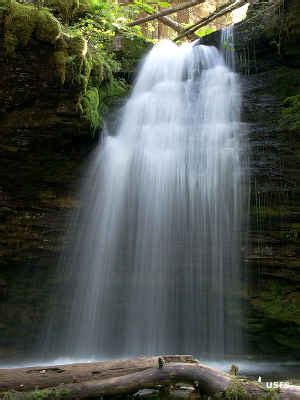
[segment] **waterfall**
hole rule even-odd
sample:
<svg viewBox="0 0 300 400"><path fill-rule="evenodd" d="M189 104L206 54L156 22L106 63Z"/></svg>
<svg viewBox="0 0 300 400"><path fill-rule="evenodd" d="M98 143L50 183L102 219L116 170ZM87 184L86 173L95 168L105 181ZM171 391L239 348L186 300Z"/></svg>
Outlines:
<svg viewBox="0 0 300 400"><path fill-rule="evenodd" d="M214 47L186 45L177 46L170 41L161 41L153 47L144 61L131 94L121 113L119 125L115 132L108 131L96 150L83 181L81 192L81 211L72 219L75 232L71 252L64 255L62 263L66 266L65 308L54 314L45 346L52 355L67 355L75 357L107 357L171 353L189 353L215 358L238 353L241 348L240 326L241 242L244 199L244 172L243 159L245 151L242 127L240 123L240 89L237 75L227 66L221 53Z"/></svg>
<svg viewBox="0 0 300 400"><path fill-rule="evenodd" d="M234 25L232 25L222 29L221 34L221 51L223 55L225 62L225 64L231 68L233 70L235 70L235 57L234 36Z"/></svg>

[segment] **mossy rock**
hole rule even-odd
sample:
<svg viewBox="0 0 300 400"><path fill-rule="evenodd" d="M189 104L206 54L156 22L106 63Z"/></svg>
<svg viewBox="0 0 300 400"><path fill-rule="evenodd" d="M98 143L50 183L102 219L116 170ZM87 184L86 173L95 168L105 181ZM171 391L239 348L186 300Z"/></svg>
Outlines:
<svg viewBox="0 0 300 400"><path fill-rule="evenodd" d="M57 41L62 32L61 26L57 19L53 15L50 11L44 9L39 11L37 15L36 28L35 35L38 40L53 44Z"/></svg>
<svg viewBox="0 0 300 400"><path fill-rule="evenodd" d="M284 100L283 105L281 116L281 125L289 129L294 130L300 130L300 95L296 95L294 96L288 97Z"/></svg>
<svg viewBox="0 0 300 400"><path fill-rule="evenodd" d="M49 44L46 49L52 62L49 66L52 72L51 67L62 85L68 85L77 91L78 96L75 100L75 104L79 103L79 108L85 120L90 123L91 131L94 132L101 126L103 113L116 98L124 95L127 91L127 86L120 77L116 78L114 74L119 73L123 67L121 61L117 59L110 45L106 48L95 48L88 44L82 32L73 26L63 24L69 22L83 3L87 10L93 5L90 0L81 1L77 0L45 0L39 2L39 7L33 4L19 3L15 0L0 0L0 15L2 10L4 22L4 46L7 57L15 57L19 48L27 48L30 52L34 47L41 46L37 41ZM141 53L145 52L145 41L137 39L132 41L126 37L125 54L120 57L129 61L130 65L126 66L125 75L128 68L132 71ZM40 7L42 3L50 8ZM56 13L57 17L52 13Z"/></svg>
<svg viewBox="0 0 300 400"><path fill-rule="evenodd" d="M79 8L79 0L45 0L45 6L50 7L53 11L58 13L58 15L62 17L63 22L68 23L69 23Z"/></svg>
<svg viewBox="0 0 300 400"><path fill-rule="evenodd" d="M7 56L14 56L17 46L25 47L28 46L30 39L34 37L39 40L53 44L61 34L62 30L60 22L46 9L38 9L34 6L30 4L22 4L18 3L14 0L12 0L5 17L4 26L4 44Z"/></svg>
<svg viewBox="0 0 300 400"><path fill-rule="evenodd" d="M0 0L0 23L2 23L4 14L7 12L10 2L9 0Z"/></svg>
<svg viewBox="0 0 300 400"><path fill-rule="evenodd" d="M5 31L4 46L8 55L12 55L15 53L15 49L18 44L24 47L27 46L32 36L34 30L36 26L36 20L37 12L36 8L31 5L25 5L17 3L14 0L9 7L9 11L5 19L4 27Z"/></svg>
<svg viewBox="0 0 300 400"><path fill-rule="evenodd" d="M66 67L68 60L68 53L64 51L60 50L62 51L58 51L54 52L53 57L53 61L58 75L62 84L64 84L66 80Z"/></svg>
<svg viewBox="0 0 300 400"><path fill-rule="evenodd" d="M83 36L78 34L79 35L72 36L68 34L64 34L59 39L56 44L56 49L53 54L53 62L61 82L63 84L66 82L70 82L77 85L79 89L85 91L87 84L89 80L89 72L87 75L84 69L85 61L87 54L87 43ZM82 82L83 77L86 81L86 87Z"/></svg>
<svg viewBox="0 0 300 400"><path fill-rule="evenodd" d="M87 42L84 37L80 34L76 34L78 35L69 36L66 38L68 47L69 53L79 58L84 58L87 54L87 48L88 50Z"/></svg>

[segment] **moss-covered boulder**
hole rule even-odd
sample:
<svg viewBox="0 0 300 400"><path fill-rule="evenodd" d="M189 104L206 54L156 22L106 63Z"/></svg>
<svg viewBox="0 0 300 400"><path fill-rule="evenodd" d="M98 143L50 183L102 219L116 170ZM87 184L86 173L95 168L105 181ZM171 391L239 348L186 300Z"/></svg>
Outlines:
<svg viewBox="0 0 300 400"><path fill-rule="evenodd" d="M133 46L121 46L125 50L120 56L120 52L112 54L111 44L108 52L103 46L95 48L88 43L80 29L64 24L72 18L76 10L84 14L84 9L79 7L85 5L85 1L71 0L66 1L54 0L47 0L44 4L51 8L38 7L30 3L19 3L15 0L0 0L0 27L3 37L3 58L13 64L12 60L20 56L21 52L42 48L47 54L47 60L49 68L49 77L52 73L51 79L57 78L63 88L67 87L75 93L74 102L77 108L79 118L82 117L82 121L89 124L90 131L94 132L101 127L103 114L112 100L116 95L116 88L118 87L117 96L124 95L126 88L124 84L124 78L128 80L139 57L146 48L145 43L142 39L131 37L130 44ZM94 102L95 95L98 91L98 101ZM58 17L54 16L54 11ZM122 68L123 73L119 73Z"/></svg>

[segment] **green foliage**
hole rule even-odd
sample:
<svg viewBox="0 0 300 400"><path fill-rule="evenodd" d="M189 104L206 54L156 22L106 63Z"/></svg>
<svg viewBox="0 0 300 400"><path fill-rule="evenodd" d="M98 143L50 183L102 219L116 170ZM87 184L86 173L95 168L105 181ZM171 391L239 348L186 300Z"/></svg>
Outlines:
<svg viewBox="0 0 300 400"><path fill-rule="evenodd" d="M125 81L120 80L112 79L104 83L100 88L94 87L89 87L86 91L81 97L79 101L79 108L82 114L84 119L88 121L92 129L93 134L100 126L101 128L103 122L102 115L107 111L108 107L114 103L116 99L118 99L126 95L128 91L128 86Z"/></svg>
<svg viewBox="0 0 300 400"><path fill-rule="evenodd" d="M228 400L245 400L250 398L241 381L237 378L232 378L230 385L228 387L225 392L225 399Z"/></svg>
<svg viewBox="0 0 300 400"><path fill-rule="evenodd" d="M132 11L131 7L120 7L117 2L112 2L108 0L43 0L44 7L19 3L15 0L0 0L0 9L5 10L4 31L4 44L7 56L11 57L15 55L18 47L27 47L31 39L49 43L52 47L52 62L57 75L62 85L69 84L78 86L80 109L84 119L88 120L93 132L101 125L102 121L101 115L116 98L125 94L128 88L121 78L116 78L116 74L125 67L126 73L132 73L132 66L145 48L145 42L141 35L139 27L128 28L127 23ZM121 41L122 51L116 50L118 41ZM160 6L167 6L165 2Z"/></svg>
<svg viewBox="0 0 300 400"><path fill-rule="evenodd" d="M101 122L100 114L99 112L100 102L98 89L95 87L89 88L80 100L80 102L79 106L82 113L85 119L87 119L90 124L93 131L94 132L100 126Z"/></svg>
<svg viewBox="0 0 300 400"><path fill-rule="evenodd" d="M88 52L79 75L83 89L83 94L80 101L80 108L84 116L91 124L93 131L97 129L103 121L100 116L115 99L125 94L128 89L127 85L120 79L115 78L116 73L120 71L132 72L132 66L145 50L145 42L141 35L139 27L128 28L127 24L129 17L129 13L126 7L121 8L116 2L89 0L80 0L80 8L85 4L85 14L73 24L72 30L79 32L83 35L91 46L91 51ZM119 40L121 44L121 50L115 51ZM97 94L95 88L99 88Z"/></svg>
<svg viewBox="0 0 300 400"><path fill-rule="evenodd" d="M6 54L13 55L17 44L20 44L22 46L27 46L35 28L36 22L36 10L34 6L28 5L23 5L13 1L10 6L8 15L6 16L4 25L5 33L4 45L6 50Z"/></svg>
<svg viewBox="0 0 300 400"><path fill-rule="evenodd" d="M114 44L116 36L121 35L126 35L132 37L141 36L140 27L135 27L129 28L127 24L129 20L129 9L125 7L121 8L116 2L98 1L96 5L88 10L79 20L74 23L73 28L74 29L80 30L95 49L105 49L111 56L114 49Z"/></svg>
<svg viewBox="0 0 300 400"><path fill-rule="evenodd" d="M199 37L203 37L212 33L215 31L215 28L209 27L210 26L206 26L201 28L195 32Z"/></svg>
<svg viewBox="0 0 300 400"><path fill-rule="evenodd" d="M296 95L294 96L288 97L284 100L283 105L283 107L281 117L281 124L285 127L292 130L299 130L300 128L300 95Z"/></svg>
<svg viewBox="0 0 300 400"><path fill-rule="evenodd" d="M10 0L0 0L0 14L5 11L6 11L9 6L10 2Z"/></svg>
<svg viewBox="0 0 300 400"><path fill-rule="evenodd" d="M273 389L267 389L267 391L263 398L265 400L278 400L280 399L279 392L277 389L275 389L271 388Z"/></svg>
<svg viewBox="0 0 300 400"><path fill-rule="evenodd" d="M220 398L224 398L227 400L253 400L257 398L257 396L252 395L248 393L245 384L247 381L246 379L232 378L231 382L225 392L225 396ZM259 398L262 400L275 400L279 399L278 391L274 389L266 389L260 386L262 392ZM255 382L250 382L254 385L255 385Z"/></svg>
<svg viewBox="0 0 300 400"><path fill-rule="evenodd" d="M70 21L74 16L76 12L79 8L79 0L45 0L44 4L48 7L57 12L62 18L63 22L67 23L71 22Z"/></svg>

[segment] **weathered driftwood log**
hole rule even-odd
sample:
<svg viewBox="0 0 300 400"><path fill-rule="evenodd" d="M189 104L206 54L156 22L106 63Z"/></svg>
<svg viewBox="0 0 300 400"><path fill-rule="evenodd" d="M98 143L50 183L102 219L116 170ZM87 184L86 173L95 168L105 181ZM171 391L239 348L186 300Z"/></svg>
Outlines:
<svg viewBox="0 0 300 400"><path fill-rule="evenodd" d="M124 360L113 360L89 363L81 363L65 365L47 366L19 368L0 369L0 392L11 390L19 390L26 391L37 388L45 388L70 383L78 383L86 381L100 380L130 374L152 368L158 367L158 357L140 357ZM189 363L195 363L196 361L193 356L187 355L173 355L164 357L166 363L174 362Z"/></svg>
<svg viewBox="0 0 300 400"><path fill-rule="evenodd" d="M233 399L236 393L237 399L243 396L248 399L265 399L270 398L270 393L265 389L259 386L255 383L244 380L237 380L237 378L221 372L190 359L183 363L179 357L179 362L170 362L165 364L163 368L159 368L158 357L119 361L104 362L102 366L109 365L110 373L110 377L103 375L92 380L57 385L53 387L40 392L39 395L49 399L54 398L74 399L97 398L104 396L125 395L134 393L142 389L161 387L177 383L186 384L192 384L200 393L210 395L221 393L227 393ZM300 388L291 386L290 388L283 389L277 394L277 398L285 400L291 400L300 399ZM139 365L142 366L149 365L146 369L117 376L119 368L123 371L126 364L131 367L131 371ZM18 391L14 392L14 399L18 400L27 399L31 395L37 395L37 392L23 392L20 387ZM166 361L173 360L178 357L165 357ZM79 364L77 368L83 368L84 364ZM100 373L104 372L100 366ZM97 371L99 366L92 370ZM11 369L12 373L16 370Z"/></svg>

